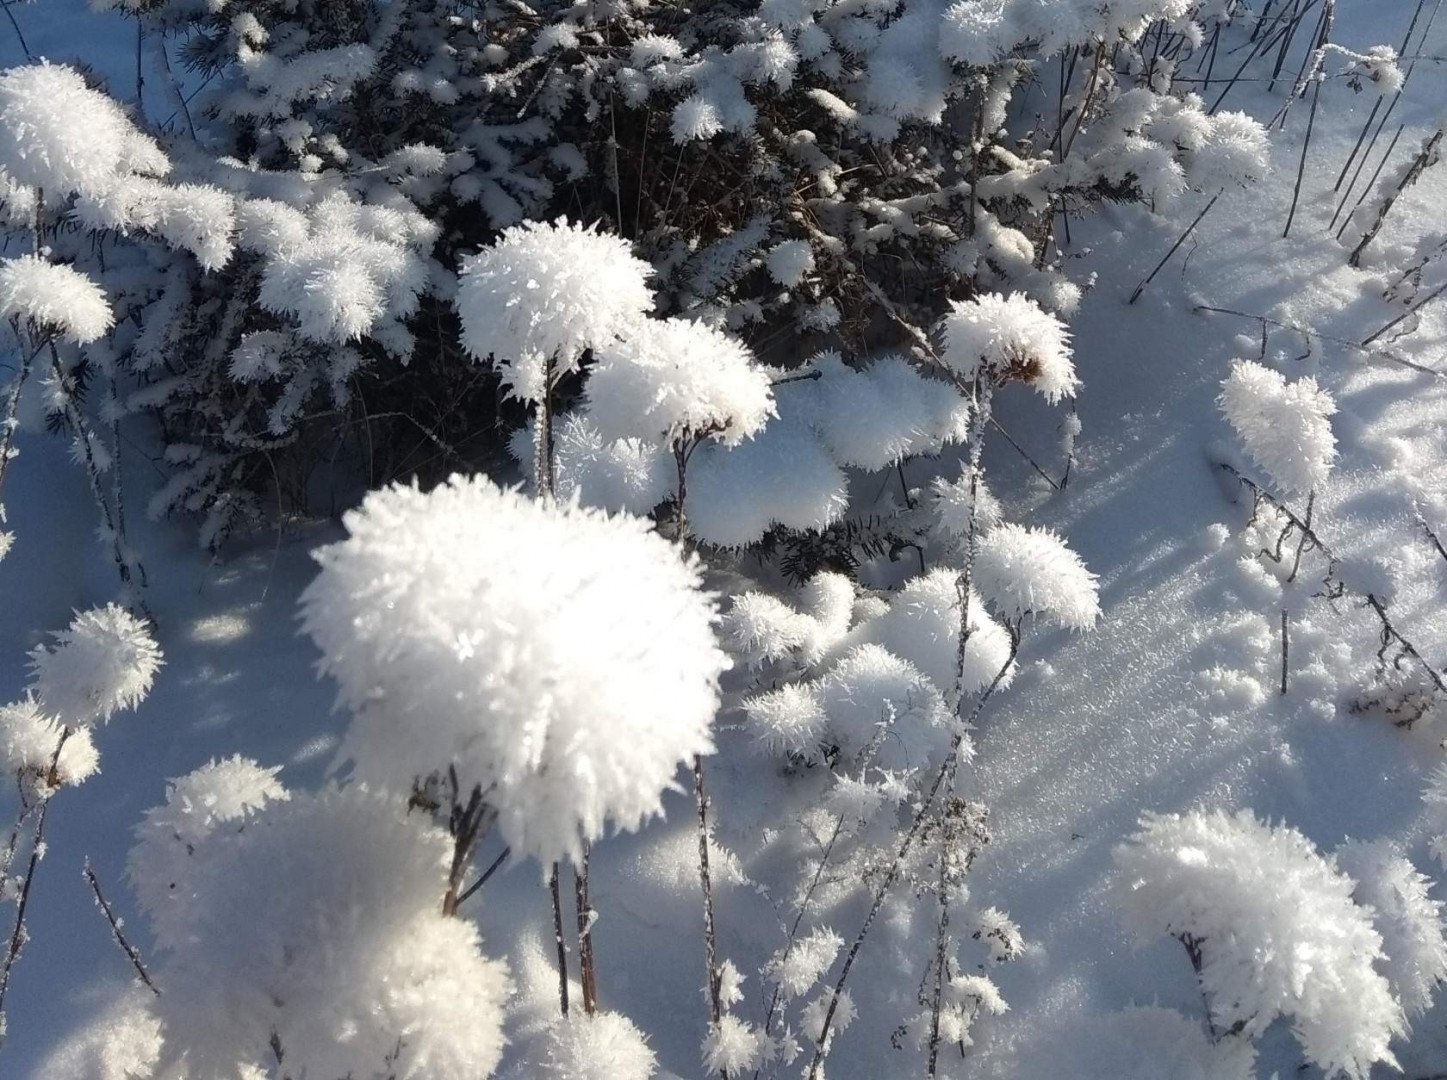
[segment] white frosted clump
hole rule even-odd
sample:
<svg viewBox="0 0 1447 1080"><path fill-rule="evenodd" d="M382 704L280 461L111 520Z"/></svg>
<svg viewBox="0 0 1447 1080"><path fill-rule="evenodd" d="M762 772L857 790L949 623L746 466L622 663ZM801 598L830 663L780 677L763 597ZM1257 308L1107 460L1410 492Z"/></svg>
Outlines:
<svg viewBox="0 0 1447 1080"><path fill-rule="evenodd" d="M601 347L632 330L654 303L646 282L652 267L633 256L626 240L559 219L556 223L529 222L506 229L496 243L463 261L455 304L462 320L462 346L477 361L493 357L511 394L527 401L539 401L545 390L545 367L551 359L558 374L575 369L584 350Z"/></svg>
<svg viewBox="0 0 1447 1080"><path fill-rule="evenodd" d="M1188 176L1193 185L1204 191L1213 192L1224 187L1236 185L1244 186L1265 178L1270 172L1270 144L1265 127L1257 120L1242 112L1226 111L1212 116L1204 140L1190 157Z"/></svg>
<svg viewBox="0 0 1447 1080"><path fill-rule="evenodd" d="M597 361L588 378L587 393L589 419L608 437L677 440L710 437L732 446L757 433L775 413L770 376L754 360L748 348L730 336L699 322L676 318L641 321L624 337L597 346Z"/></svg>
<svg viewBox="0 0 1447 1080"><path fill-rule="evenodd" d="M544 863L579 854L582 842L600 839L607 824L631 830L656 813L680 763L710 752L719 676L730 664L715 640L713 600L701 590L700 566L639 519L532 500L481 477L456 477L428 493L398 485L374 493L345 518L350 537L315 553L322 571L302 596L303 626L323 651L322 671L332 675L354 716L341 750L359 779L405 792L415 779L454 767L464 784L480 784L500 814L498 828L515 853L535 855Z"/></svg>
<svg viewBox="0 0 1447 1080"><path fill-rule="evenodd" d="M848 479L815 434L800 422L782 418L766 426L761 433L733 448L704 446L694 455L688 470L687 516L689 533L703 542L733 548L755 542L776 524L796 529L822 530L841 519L848 504Z"/></svg>
<svg viewBox="0 0 1447 1080"><path fill-rule="evenodd" d="M158 148L136 130L120 106L104 94L91 88L74 68L42 62L0 72L0 169L15 183L42 190L47 198L58 202L75 193L88 194L101 191L118 176L139 169L163 173L168 166Z"/></svg>
<svg viewBox="0 0 1447 1080"><path fill-rule="evenodd" d="M808 242L803 240L787 240L770 247L765 256L765 265L772 279L778 284L786 288L794 288L815 268L814 255Z"/></svg>
<svg viewBox="0 0 1447 1080"><path fill-rule="evenodd" d="M236 754L230 758L213 761L167 783L165 804L147 810L143 821L135 830L135 840L128 857L127 874L142 908L151 920L153 936L164 947L184 937L184 919L188 913L192 891L191 876L197 865L192 854L218 828L230 825L236 829L272 802L286 800L291 796L277 778L279 767L266 767Z"/></svg>
<svg viewBox="0 0 1447 1080"><path fill-rule="evenodd" d="M989 530L979 542L972 581L1000 614L1017 619L1027 614L1047 617L1067 628L1083 632L1096 624L1100 614L1097 578L1054 531L1006 523Z"/></svg>
<svg viewBox="0 0 1447 1080"><path fill-rule="evenodd" d="M53 718L42 712L33 698L26 699L0 707L0 768L7 774L18 777L29 789L33 783L46 793L51 786L51 778L60 786L80 784L98 771L99 759L89 728L74 729L62 742L63 727ZM49 775L53 762L55 767L54 778Z"/></svg>
<svg viewBox="0 0 1447 1080"><path fill-rule="evenodd" d="M1329 419L1337 410L1331 395L1319 388L1314 377L1305 376L1289 384L1280 373L1255 361L1237 360L1224 382L1219 404L1224 415L1241 440L1248 454L1285 493L1305 495L1326 480L1336 457L1336 444Z"/></svg>
<svg viewBox="0 0 1447 1080"><path fill-rule="evenodd" d="M655 1073L656 1060L642 1033L627 1017L614 1012L600 1012L590 1015L577 1011L556 1019L541 1036L527 1066L527 1076L533 1080L649 1080Z"/></svg>
<svg viewBox="0 0 1447 1080"><path fill-rule="evenodd" d="M702 1047L703 1064L707 1072L740 1073L760 1066L764 1060L769 1041L766 1035L732 1013L725 1013L718 1022L710 1025Z"/></svg>
<svg viewBox="0 0 1447 1080"><path fill-rule="evenodd" d="M368 335L378 339L393 355L405 355L410 339L404 329L386 324L415 314L429 281L429 271L416 246L424 245L432 226L422 218L405 215L389 207L366 205L335 195L314 206L309 219L309 233L304 241L276 243L274 252L266 258L257 301L265 310L293 318L299 336L316 343L343 344ZM271 224L283 227L288 218L275 217Z"/></svg>
<svg viewBox="0 0 1447 1080"><path fill-rule="evenodd" d="M953 387L921 376L908 361L896 355L882 357L859 371L847 367L837 353L827 352L812 358L810 366L821 375L817 381L799 383L791 397L797 401L800 413L813 426L836 461L843 466L874 470L889 467L909 456L937 453L945 445L966 437L970 405Z"/></svg>
<svg viewBox="0 0 1447 1080"><path fill-rule="evenodd" d="M862 643L871 642L912 663L943 692L952 692L956 684L961 614L957 571L941 567L915 578L890 598L888 610L856 629L852 636ZM1004 670L1000 685L1006 685L1013 676L1014 666L1010 661L1011 646L1007 631L989 616L979 595L971 593L968 616L972 632L965 653L961 692L970 693L988 686Z"/></svg>
<svg viewBox="0 0 1447 1080"><path fill-rule="evenodd" d="M843 946L843 939L829 927L819 927L796 939L790 947L775 954L769 965L769 974L786 998L798 998L809 992L829 968Z"/></svg>
<svg viewBox="0 0 1447 1080"><path fill-rule="evenodd" d="M1138 831L1114 852L1122 877L1122 895L1132 927L1141 937L1187 936L1201 952L1200 980L1217 1029L1228 1030L1239 1024L1247 1038L1257 1037L1280 1016L1290 1016L1306 1057L1329 1074L1339 1071L1363 1080L1376 1062L1397 1066L1389 1042L1407 1030L1402 1006L1375 965L1386 959L1370 913L1352 901L1355 885L1294 829L1259 822L1249 811L1143 816Z"/></svg>
<svg viewBox="0 0 1447 1080"><path fill-rule="evenodd" d="M1074 395L1080 383L1075 372L1068 328L1059 318L1041 308L1037 302L1019 293L1006 296L991 293L966 301L951 301L951 311L942 319L943 361L953 371L967 380L983 377L998 383L1016 379L1030 386L1052 403Z"/></svg>
<svg viewBox="0 0 1447 1080"><path fill-rule="evenodd" d="M1429 896L1430 882L1394 844L1386 841L1365 842L1353 840L1338 848L1335 855L1339 868L1356 882L1352 899L1371 912L1372 922L1383 940L1385 959L1378 965L1409 1016L1427 1012L1438 984L1447 978L1447 939L1444 935L1443 902Z"/></svg>
<svg viewBox="0 0 1447 1080"><path fill-rule="evenodd" d="M87 276L66 265L50 262L38 256L26 255L0 261L0 319L17 319L32 326L37 335L54 334L76 345L88 344L103 336L113 326L113 314L105 293Z"/></svg>
<svg viewBox="0 0 1447 1080"><path fill-rule="evenodd" d="M504 966L481 955L478 932L470 922L441 914L453 844L447 833L406 808L405 801L355 785L269 802L241 828L215 829L194 848L181 932L161 943L153 973L164 992L153 1004L166 1033L161 1074L183 1063L189 1076L227 1076L265 1059L273 1038L283 1049L289 1074L334 1077L372 1075L380 1061L397 1080L475 1080L496 1068L503 1049L502 1012L512 987Z"/></svg>
<svg viewBox="0 0 1447 1080"><path fill-rule="evenodd" d="M163 1044L161 1026L151 1007L152 993L138 983L118 993L94 1015L60 1039L31 1075L31 1080L151 1080L160 1057Z"/></svg>
<svg viewBox="0 0 1447 1080"><path fill-rule="evenodd" d="M963 475L953 481L938 477L932 482L932 507L934 519L945 533L957 539L968 538L972 525L978 534L999 524L1002 517L1001 507L981 476L972 487L969 466Z"/></svg>
<svg viewBox="0 0 1447 1080"><path fill-rule="evenodd" d="M64 725L76 728L107 721L116 711L134 708L146 697L163 660L147 624L115 604L100 608L77 614L66 630L53 632L54 645L38 645L31 653L32 689L44 711Z"/></svg>
<svg viewBox="0 0 1447 1080"><path fill-rule="evenodd" d="M753 669L766 661L782 659L793 650L800 648L809 640L811 620L778 598L762 592L748 591L734 597L730 608L720 620L720 638L730 653Z"/></svg>
<svg viewBox="0 0 1447 1080"><path fill-rule="evenodd" d="M670 455L658 445L633 438L612 440L605 437L585 414L570 413L559 419L553 429L554 494L563 503L576 499L582 504L615 513L624 512L644 516L670 497L676 483L676 469ZM530 466L535 459L536 425L529 424L514 434L509 448L520 463Z"/></svg>
<svg viewBox="0 0 1447 1080"><path fill-rule="evenodd" d="M939 51L944 57L974 67L988 67L1007 55L1019 39L1012 34L1013 27L1006 16L1006 0L957 0L943 12L939 35Z"/></svg>
<svg viewBox="0 0 1447 1080"><path fill-rule="evenodd" d="M746 726L757 744L766 752L775 754L806 755L816 749L827 723L814 688L807 684L788 684L744 700L742 705L747 721Z"/></svg>
<svg viewBox="0 0 1447 1080"><path fill-rule="evenodd" d="M873 747L872 763L884 767L917 767L925 762L949 716L939 689L915 665L876 644L862 644L848 651L819 683L819 703L827 719L830 735L846 756L853 757Z"/></svg>

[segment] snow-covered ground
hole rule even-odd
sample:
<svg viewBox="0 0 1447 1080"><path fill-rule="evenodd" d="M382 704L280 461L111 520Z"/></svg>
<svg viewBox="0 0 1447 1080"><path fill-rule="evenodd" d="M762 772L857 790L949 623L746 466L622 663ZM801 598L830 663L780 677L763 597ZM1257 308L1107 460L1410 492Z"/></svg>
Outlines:
<svg viewBox="0 0 1447 1080"><path fill-rule="evenodd" d="M1345 707L1360 687L1340 681L1376 649L1377 621L1356 602L1315 597L1319 564L1285 592L1256 565L1241 534L1250 498L1212 462L1234 452L1216 400L1232 359L1259 355L1260 322L1195 310L1203 304L1311 328L1311 336L1273 326L1265 347L1334 393L1340 461L1315 506L1315 527L1341 558L1390 570L1393 620L1429 659L1447 659L1447 564L1416 523L1413 500L1447 495L1447 380L1348 348L1395 313L1379 296L1389 272L1421 235L1447 228L1447 171L1433 170L1405 196L1359 271L1330 234L1331 187L1372 102L1338 83L1326 87L1291 236L1282 238L1307 110L1298 102L1274 144L1275 177L1245 192L1228 192L1134 306L1126 300L1199 207L1187 204L1169 221L1127 206L1072 225L1072 244L1101 275L1071 323L1081 379L1079 460L1067 491L1048 491L1008 444L991 442L986 460L1009 514L1059 528L1100 578L1104 619L1088 637L1043 631L1026 636L1021 677L985 711L963 787L989 804L993 837L970 881L974 898L1008 910L1029 943L1025 959L993 971L1011 1011L983 1022L962 1074L1037 1080L1086 1074L1108 1047L1106 1016L1133 1004L1158 1004L1202 1016L1201 994L1185 952L1172 940L1137 946L1121 921L1112 853L1144 812L1241 807L1296 827L1326 852L1346 839L1396 838L1429 870L1421 792L1441 757L1440 734L1405 732ZM284 527L213 564L194 548L190 531L164 522L137 529L167 663L148 702L98 733L103 773L55 804L30 921L32 941L16 971L0 1075L26 1077L96 998L96 984L123 982L129 973L79 873L88 856L120 912L135 912L122 873L130 832L170 778L233 751L283 766L288 785L304 789L320 781L343 725L331 709L334 688L315 677L315 646L297 634L296 598L315 572L308 551L339 534L334 523ZM593 859L601 995L646 1028L665 1068L692 1078L705 1025L691 801L674 795L665 822L598 846ZM0 568L0 701L22 691L27 650L78 609L113 596L113 568L99 547L82 544L95 510L63 444L27 432L6 495L19 543ZM747 878L759 835L791 810L786 784L728 732L713 771L721 841L740 855L740 883L719 889L722 944L759 993L754 973L778 943L779 913ZM898 967L887 917L851 977L861 1015L830 1056L830 1076L862 1079L915 1073L918 1059L891 1049L890 1032L910 1003L918 970ZM470 903L492 954L508 954L522 976L537 966L549 911L537 866L513 865ZM13 9L37 54L92 58L126 87L125 25L35 4ZM1404 122L1399 155L1432 131L1447 95L1447 68L1431 57L1422 61L1387 133ZM1355 46L1400 39L1412 3L1342 0L1337 37ZM1005 428L1039 460L1055 462L1059 414L1007 394L997 414ZM1447 1005L1419 1017L1398 1055L1409 1078L1447 1069ZM1447 301L1438 302L1396 350L1416 363L1447 371ZM1262 1040L1259 1075L1291 1075L1300 1056L1283 1024ZM1267 118L1281 101L1243 84L1229 102ZM1289 693L1279 695L1281 609L1291 612ZM143 448L128 465L137 492L149 481ZM1447 19L1422 51L1447 53ZM849 934L862 913L847 908L835 928Z"/></svg>

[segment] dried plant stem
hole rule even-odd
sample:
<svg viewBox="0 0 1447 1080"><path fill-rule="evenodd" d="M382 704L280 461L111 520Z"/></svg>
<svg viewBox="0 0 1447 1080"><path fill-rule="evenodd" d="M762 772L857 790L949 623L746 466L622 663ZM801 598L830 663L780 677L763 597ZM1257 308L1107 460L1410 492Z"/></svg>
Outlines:
<svg viewBox="0 0 1447 1080"><path fill-rule="evenodd" d="M592 941L592 928L594 913L590 898L590 846L585 844L583 849L582 864L575 874L575 902L579 942L578 949L581 985L584 1009L589 1016L596 1012L596 973Z"/></svg>
<svg viewBox="0 0 1447 1080"><path fill-rule="evenodd" d="M1141 281L1132 294L1128 302L1133 305L1154 278L1165 266L1180 247L1213 207L1224 192L1224 187L1214 195L1176 240L1153 270Z"/></svg>
<svg viewBox="0 0 1447 1080"><path fill-rule="evenodd" d="M558 862L553 862L548 886L552 901L554 933L558 964L560 1010L562 1015L567 1016L569 1012L569 981L563 923L562 906L559 882L560 868Z"/></svg>
<svg viewBox="0 0 1447 1080"><path fill-rule="evenodd" d="M1266 503L1284 515L1310 545L1320 551L1328 561L1327 583L1336 585L1341 593L1347 591L1347 587L1336 575L1338 560L1309 523L1297 515L1284 503L1233 466L1224 462L1217 462L1218 467L1233 476L1253 493L1254 497ZM1440 693L1447 694L1447 681L1421 654L1411 641L1403 635L1389 617L1381 600L1372 592L1361 593L1366 605L1379 619L1383 653L1394 641L1403 653L1419 665Z"/></svg>
<svg viewBox="0 0 1447 1080"><path fill-rule="evenodd" d="M153 981L144 964L137 949L129 941L124 934L119 920L103 894L96 875L88 859L84 865L83 874L91 889L98 905L110 926L114 939L134 968L142 981L154 994L159 995L160 991Z"/></svg>
<svg viewBox="0 0 1447 1080"><path fill-rule="evenodd" d="M1444 129L1439 129L1427 139L1416 158L1393 190L1387 196L1379 208L1375 219L1349 257L1349 264L1354 267L1359 266L1363 251L1378 234L1386 218L1400 196L1408 187L1412 186L1425 170L1438 160L1439 148L1444 136Z"/></svg>

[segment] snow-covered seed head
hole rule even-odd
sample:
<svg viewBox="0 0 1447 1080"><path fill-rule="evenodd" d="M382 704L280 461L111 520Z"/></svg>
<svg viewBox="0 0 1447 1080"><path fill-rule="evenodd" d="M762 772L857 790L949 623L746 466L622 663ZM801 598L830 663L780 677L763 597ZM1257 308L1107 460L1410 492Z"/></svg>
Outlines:
<svg viewBox="0 0 1447 1080"><path fill-rule="evenodd" d="M1019 293L1007 296L991 293L966 301L951 301L951 311L942 319L943 361L950 369L966 379L984 377L996 382L1023 381L1052 403L1074 395L1079 385L1074 367L1068 329L1064 323L1033 300Z"/></svg>
<svg viewBox="0 0 1447 1080"><path fill-rule="evenodd" d="M146 623L115 604L78 614L67 629L53 633L55 645L38 645L31 654L31 688L43 710L66 727L82 727L108 720L118 710L134 708L145 698L162 663L162 655Z"/></svg>
<svg viewBox="0 0 1447 1080"><path fill-rule="evenodd" d="M7 774L18 777L27 788L36 787L44 794L55 786L78 785L98 771L99 758L88 728L73 730L62 740L63 728L54 718L43 713L32 696L0 708L0 768Z"/></svg>
<svg viewBox="0 0 1447 1080"><path fill-rule="evenodd" d="M167 783L165 804L147 810L143 822L135 828L135 841L128 858L127 873L141 906L151 920L153 937L163 948L184 935L181 922L191 893L189 876L197 865L192 856L215 829L228 823L243 823L273 801L284 801L291 796L277 778L280 767L263 767L254 760L237 756L211 762Z"/></svg>
<svg viewBox="0 0 1447 1080"><path fill-rule="evenodd" d="M980 542L974 566L974 584L999 612L1014 619L1030 614L1050 618L1066 628L1083 631L1094 626L1100 614L1097 578L1059 536L1047 529L1004 524L989 531Z"/></svg>
<svg viewBox="0 0 1447 1080"><path fill-rule="evenodd" d="M42 62L0 72L0 170L16 183L42 189L47 199L62 200L74 193L98 194L117 178L135 171L163 173L169 166L156 144L136 130L119 105L104 94L90 88L80 74L70 67Z"/></svg>
<svg viewBox="0 0 1447 1080"><path fill-rule="evenodd" d="M90 278L66 265L50 262L40 257L27 255L0 261L0 319L17 319L29 325L34 333L42 336L54 334L76 345L88 344L103 336L113 325L113 315L105 294Z"/></svg>
<svg viewBox="0 0 1447 1080"><path fill-rule="evenodd" d="M656 1060L643 1035L627 1017L615 1012L599 1012L591 1015L576 1012L556 1019L540 1037L534 1053L529 1056L527 1076L536 1080L647 1080L655 1074Z"/></svg>
<svg viewBox="0 0 1447 1080"><path fill-rule="evenodd" d="M632 830L657 812L681 762L712 751L711 725L718 703L718 677L730 664L715 639L713 598L701 590L700 567L638 518L531 500L481 477L456 477L429 493L398 485L372 494L346 520L350 538L317 552L322 571L302 597L303 625L323 651L322 670L337 678L341 699L356 713L341 750L361 780L407 791L415 779L453 766L464 783L480 783L499 812L499 830L516 853L535 855L544 863L579 855L581 842L599 839L608 825Z"/></svg>
<svg viewBox="0 0 1447 1080"><path fill-rule="evenodd" d="M605 345L631 330L654 303L647 281L652 267L633 256L626 240L563 219L553 223L529 222L506 229L496 243L463 261L455 304L462 321L462 346L476 361L493 357L511 394L529 402L543 396L547 361L552 360L558 373L574 370L584 351Z"/></svg>
<svg viewBox="0 0 1447 1080"><path fill-rule="evenodd" d="M1329 419L1337 410L1332 395L1319 388L1314 377L1307 375L1289 384L1280 373L1255 361L1237 360L1224 382L1218 405L1251 457L1286 494L1306 494L1325 481L1336 458L1336 444Z"/></svg>
<svg viewBox="0 0 1447 1080"><path fill-rule="evenodd" d="M1384 959L1381 936L1373 926L1371 911L1353 902L1354 883L1295 829L1258 821L1251 812L1196 812L1180 815L1145 815L1137 832L1113 854L1122 876L1120 893L1134 930L1144 938L1190 935L1202 952L1201 982L1216 1028L1239 1027L1247 1038L1255 1038L1281 1015L1292 1016L1292 1029L1306 1056L1328 1075L1340 1072L1364 1080L1377 1062L1396 1065L1389 1043L1407 1030L1403 1009L1377 965Z"/></svg>
<svg viewBox="0 0 1447 1080"><path fill-rule="evenodd" d="M503 1009L512 987L504 965L483 955L475 925L441 913L453 843L447 832L407 809L406 800L356 785L269 801L240 828L215 828L195 847L174 916L178 932L159 942L154 972L165 993L154 1001L167 1038L159 1075L169 1075L184 1060L186 1076L242 1076L274 1034L297 1077L372 1076L379 1061L396 1080L472 1080L491 1075L501 1057Z"/></svg>
<svg viewBox="0 0 1447 1080"><path fill-rule="evenodd" d="M679 440L691 437L711 437L732 446L757 433L776 413L769 374L755 363L750 349L725 333L693 320L675 319L640 321L625 337L600 345L587 385L588 416L606 437Z"/></svg>

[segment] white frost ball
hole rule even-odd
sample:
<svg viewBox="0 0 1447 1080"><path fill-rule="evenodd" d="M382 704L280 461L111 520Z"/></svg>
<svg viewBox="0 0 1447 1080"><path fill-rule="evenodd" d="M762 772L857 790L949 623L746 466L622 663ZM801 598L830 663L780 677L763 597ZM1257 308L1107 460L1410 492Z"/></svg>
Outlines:
<svg viewBox="0 0 1447 1080"><path fill-rule="evenodd" d="M615 1012L601 1012L590 1015L575 1012L554 1021L540 1039L528 1076L536 1080L647 1080L654 1075L656 1060L642 1033L627 1017Z"/></svg>
<svg viewBox="0 0 1447 1080"><path fill-rule="evenodd" d="M553 359L558 373L573 370L585 349L601 347L631 329L653 305L653 296L646 283L652 267L633 256L628 241L562 219L554 223L529 222L506 229L496 243L463 260L455 303L462 322L462 346L476 361L494 357L512 394L527 401L538 401L543 394L546 362Z"/></svg>
<svg viewBox="0 0 1447 1080"><path fill-rule="evenodd" d="M795 239L782 242L771 247L765 255L765 265L773 281L786 288L794 288L815 268L814 256L808 241Z"/></svg>
<svg viewBox="0 0 1447 1080"><path fill-rule="evenodd" d="M145 623L114 603L78 614L66 630L53 633L54 646L38 645L31 653L32 688L42 708L65 726L81 727L108 720L116 711L134 708L145 698L162 663L161 652Z"/></svg>
<svg viewBox="0 0 1447 1080"><path fill-rule="evenodd" d="M544 863L579 854L582 841L600 839L607 824L631 830L656 813L680 763L712 750L710 726L718 704L718 677L730 664L715 640L713 599L701 589L700 567L639 519L529 499L481 477L457 477L428 493L398 485L374 493L345 518L350 537L315 553L322 572L302 596L303 624L325 655L320 668L338 680L341 698L355 713L341 752L361 780L406 791L416 779L454 766L463 782L481 784L499 811L499 830L516 854L534 854Z"/></svg>
<svg viewBox="0 0 1447 1080"><path fill-rule="evenodd" d="M1100 614L1097 578L1057 534L1047 529L1004 524L989 531L980 542L976 558L973 581L985 597L1004 615L1017 618L1029 613L1049 617L1068 629L1087 630L1094 626Z"/></svg>
<svg viewBox="0 0 1447 1080"><path fill-rule="evenodd" d="M61 785L78 785L98 771L99 758L88 728L74 730L62 741L63 728L54 719L42 713L32 697L0 707L0 767L6 773L27 780L46 780L53 761L55 765L55 779Z"/></svg>
<svg viewBox="0 0 1447 1080"><path fill-rule="evenodd" d="M1332 395L1319 388L1314 377L1307 375L1289 384L1280 373L1255 361L1241 360L1234 363L1229 376L1223 381L1219 404L1228 422L1240 437L1248 454L1287 494L1305 494L1325 482L1336 457L1336 445L1329 418L1337 411Z"/></svg>
<svg viewBox="0 0 1447 1080"><path fill-rule="evenodd" d="M589 419L609 438L677 439L710 437L732 446L757 433L776 412L768 372L754 363L751 351L736 339L702 323L676 318L641 321L624 338L600 344L587 387Z"/></svg>
<svg viewBox="0 0 1447 1080"><path fill-rule="evenodd" d="M1018 380L1027 383L1053 404L1066 397L1073 397L1079 384L1074 367L1069 333L1064 323L1027 296L1018 293L1009 295L988 294L969 300L951 302L951 310L941 322L944 363L967 380L983 376L995 382Z"/></svg>
<svg viewBox="0 0 1447 1080"><path fill-rule="evenodd" d="M89 344L103 336L113 325L113 315L105 294L89 277L64 264L52 263L40 257L27 255L0 261L0 320L16 318L33 326L38 334L54 333L77 345Z"/></svg>

